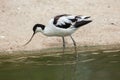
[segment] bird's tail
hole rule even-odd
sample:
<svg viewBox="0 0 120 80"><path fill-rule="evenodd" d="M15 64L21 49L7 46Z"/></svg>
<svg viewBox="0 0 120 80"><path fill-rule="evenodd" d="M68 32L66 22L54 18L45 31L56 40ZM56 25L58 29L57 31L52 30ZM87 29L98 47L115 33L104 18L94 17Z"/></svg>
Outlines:
<svg viewBox="0 0 120 80"><path fill-rule="evenodd" d="M74 25L75 28L77 28L85 25L93 21L90 19L90 16L76 16L76 20L77 20L75 24Z"/></svg>

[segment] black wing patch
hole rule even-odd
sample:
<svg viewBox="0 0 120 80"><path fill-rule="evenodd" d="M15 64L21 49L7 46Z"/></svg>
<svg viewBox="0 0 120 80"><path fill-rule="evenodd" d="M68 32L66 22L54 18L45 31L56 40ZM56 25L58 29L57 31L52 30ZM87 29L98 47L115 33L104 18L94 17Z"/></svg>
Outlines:
<svg viewBox="0 0 120 80"><path fill-rule="evenodd" d="M88 21L80 21L75 23L74 26L77 28L87 24L93 21L90 21L92 20Z"/></svg>
<svg viewBox="0 0 120 80"><path fill-rule="evenodd" d="M63 15L59 15L55 16L53 24L56 25L59 18L63 16L69 16L66 14L61 14Z"/></svg>
<svg viewBox="0 0 120 80"><path fill-rule="evenodd" d="M77 21L77 19L76 18L72 19L68 19L72 22L70 23L64 22L64 24L57 25L57 23L60 17L65 16L70 16L67 14L62 14L64 15L59 15L54 18L53 24L57 27L66 29L70 27L71 26L73 22Z"/></svg>

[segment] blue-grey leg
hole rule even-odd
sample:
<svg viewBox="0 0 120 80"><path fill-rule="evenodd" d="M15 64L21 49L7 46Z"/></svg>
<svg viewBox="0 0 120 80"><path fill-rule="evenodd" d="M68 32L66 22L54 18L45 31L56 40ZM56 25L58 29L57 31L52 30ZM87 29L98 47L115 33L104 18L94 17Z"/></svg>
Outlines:
<svg viewBox="0 0 120 80"><path fill-rule="evenodd" d="M63 43L63 54L64 52L65 48L66 44L65 46L65 41L64 37L62 37Z"/></svg>
<svg viewBox="0 0 120 80"><path fill-rule="evenodd" d="M78 61L79 56L78 55L76 47L76 43L72 36L70 34L70 36L72 40L74 45L75 53L76 63L74 67L74 73L75 75L73 79L74 80L78 79L77 78L77 73Z"/></svg>
<svg viewBox="0 0 120 80"><path fill-rule="evenodd" d="M70 36L72 40L74 45L75 53L77 53L76 47L76 43L72 36L70 34ZM77 55L76 55L77 57L79 56Z"/></svg>
<svg viewBox="0 0 120 80"><path fill-rule="evenodd" d="M76 56L75 54L76 60L77 62L78 60L78 56L79 58L76 47L76 43L72 36L70 34L70 36L72 40L74 45L75 52Z"/></svg>
<svg viewBox="0 0 120 80"><path fill-rule="evenodd" d="M62 37L63 43L63 51L62 60L64 60L64 52L66 45L65 46L65 41L64 37ZM63 80L65 80L65 70L66 72L65 65L65 61L63 61Z"/></svg>

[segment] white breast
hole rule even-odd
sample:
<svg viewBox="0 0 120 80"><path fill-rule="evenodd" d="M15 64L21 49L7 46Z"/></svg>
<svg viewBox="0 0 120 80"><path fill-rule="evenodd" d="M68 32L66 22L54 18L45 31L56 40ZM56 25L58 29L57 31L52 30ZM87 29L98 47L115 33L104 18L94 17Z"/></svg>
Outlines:
<svg viewBox="0 0 120 80"><path fill-rule="evenodd" d="M43 34L45 34L47 36L61 36L59 37L64 36L68 36L72 34L76 29L74 27L72 28L73 27L65 29L57 27L53 24L53 20L52 18L49 22L48 26L45 27Z"/></svg>

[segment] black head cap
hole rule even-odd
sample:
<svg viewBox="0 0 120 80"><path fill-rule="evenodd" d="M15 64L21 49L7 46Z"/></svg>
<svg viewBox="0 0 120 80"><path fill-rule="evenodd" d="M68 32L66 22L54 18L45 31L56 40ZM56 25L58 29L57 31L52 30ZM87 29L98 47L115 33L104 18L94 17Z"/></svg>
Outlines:
<svg viewBox="0 0 120 80"><path fill-rule="evenodd" d="M30 39L25 45L24 43L24 47L26 45L31 41L35 34L38 30L37 29L38 27L42 29L43 31L45 27L45 26L41 24L35 24L33 28L33 34Z"/></svg>
<svg viewBox="0 0 120 80"><path fill-rule="evenodd" d="M39 27L43 30L44 30L45 26L42 24L35 24L33 28L33 32L35 32L38 26Z"/></svg>

